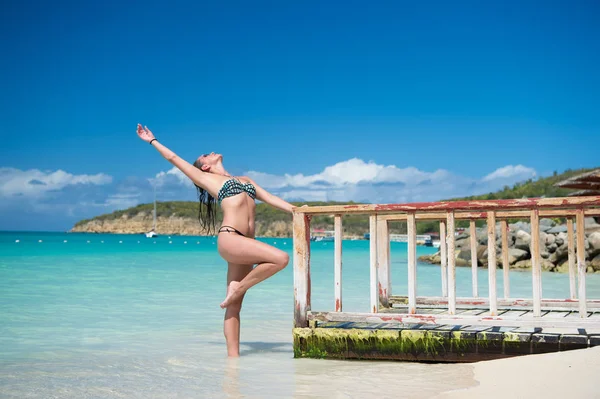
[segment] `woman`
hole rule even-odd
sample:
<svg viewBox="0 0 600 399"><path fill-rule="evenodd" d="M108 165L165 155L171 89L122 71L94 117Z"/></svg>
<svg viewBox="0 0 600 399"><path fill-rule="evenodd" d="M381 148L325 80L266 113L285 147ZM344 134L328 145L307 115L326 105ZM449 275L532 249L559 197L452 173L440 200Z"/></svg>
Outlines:
<svg viewBox="0 0 600 399"><path fill-rule="evenodd" d="M215 215L215 198L221 206L223 214L222 224L218 230L218 251L222 258L228 262L226 298L219 306L226 309L224 324L224 333L227 345L228 356L239 357L240 312L244 295L248 289L285 268L289 261L288 253L254 239L255 229L255 198L291 214L294 206L280 198L267 192L248 177L233 177L224 168L221 154L210 153L201 156L191 165L159 142L148 128L138 124L137 133L140 138L155 147L161 155L183 172L196 186L199 194L200 206L199 218L203 226L209 230L214 227Z"/></svg>

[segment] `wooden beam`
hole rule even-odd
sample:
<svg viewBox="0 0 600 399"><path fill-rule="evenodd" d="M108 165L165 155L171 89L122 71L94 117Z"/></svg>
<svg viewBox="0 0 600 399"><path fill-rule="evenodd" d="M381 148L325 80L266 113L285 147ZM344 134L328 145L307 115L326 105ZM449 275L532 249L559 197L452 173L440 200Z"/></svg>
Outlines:
<svg viewBox="0 0 600 399"><path fill-rule="evenodd" d="M447 213L447 247L448 267L448 311L452 316L456 311L456 288L455 247L455 225L454 212L451 211Z"/></svg>
<svg viewBox="0 0 600 399"><path fill-rule="evenodd" d="M377 255L378 261L378 288L380 305L384 307L389 307L388 297L391 293L390 290L391 286L390 263L389 259L390 255L390 246L388 222L384 220L377 220L377 239L378 251Z"/></svg>
<svg viewBox="0 0 600 399"><path fill-rule="evenodd" d="M578 276L579 305L580 317L587 317L586 302L586 274L585 251L585 234L584 213L583 209L578 209L576 217L576 226L577 254Z"/></svg>
<svg viewBox="0 0 600 399"><path fill-rule="evenodd" d="M378 278L377 273L378 269L377 250L377 219L376 215L370 215L370 277L370 308L373 313L377 313L378 309L379 298L378 293Z"/></svg>
<svg viewBox="0 0 600 399"><path fill-rule="evenodd" d="M591 196L587 197L532 198L495 200L452 201L421 203L393 204L367 204L320 206L306 207L302 208L302 213L314 214L380 214L404 212L413 212L426 213L444 211L479 211L502 210L528 210L533 208L542 209L562 208L560 209L587 207L596 207L600 206L600 196Z"/></svg>
<svg viewBox="0 0 600 399"><path fill-rule="evenodd" d="M470 220L470 241L471 263L471 268L472 290L472 294L474 297L478 297L478 268L477 249L478 243L477 239L476 230L475 220Z"/></svg>
<svg viewBox="0 0 600 399"><path fill-rule="evenodd" d="M293 212L293 245L294 251L293 255L294 277L294 323L295 327L308 327L307 313L311 308L311 292L310 269L310 216L303 213Z"/></svg>
<svg viewBox="0 0 600 399"><path fill-rule="evenodd" d="M576 276L575 249L574 228L573 219L574 218L570 217L567 220L568 239L567 243L568 247L568 265L569 271L570 293L570 299L577 299Z"/></svg>
<svg viewBox="0 0 600 399"><path fill-rule="evenodd" d="M548 210L542 210L538 213L540 217L561 217L576 216L576 210L570 209L550 209ZM496 220L508 219L529 218L530 216L530 211L496 211ZM487 212L455 212L455 220L487 219ZM432 213L416 213L416 221L425 220L445 220L446 216L446 212L436 212ZM399 221L404 221L408 218L406 213L398 213L394 214L388 214L378 215L378 220ZM590 208L586 210L586 215L591 216L600 216L600 209L596 208Z"/></svg>
<svg viewBox="0 0 600 399"><path fill-rule="evenodd" d="M334 216L334 280L335 302L335 312L341 312L343 308L342 301L342 240L343 236L342 221L342 216L338 214Z"/></svg>
<svg viewBox="0 0 600 399"><path fill-rule="evenodd" d="M510 297L510 287L509 272L510 268L509 261L509 250L508 237L509 229L508 224L506 220L501 220L501 229L502 253L503 275L503 284L504 298L507 299Z"/></svg>
<svg viewBox="0 0 600 399"><path fill-rule="evenodd" d="M414 314L416 311L416 300L417 278L417 271L416 266L417 262L416 253L416 226L415 215L411 213L408 217L407 223L408 231L408 297L409 301L408 305L409 313Z"/></svg>
<svg viewBox="0 0 600 399"><path fill-rule="evenodd" d="M494 212L488 212L487 224L488 240L488 277L489 291L490 313L491 316L497 316L498 312L497 306L496 277L496 249L495 216Z"/></svg>
<svg viewBox="0 0 600 399"><path fill-rule="evenodd" d="M316 312L309 312L309 319L314 320L330 322L356 322L398 324L427 324L450 325L474 325L493 326L500 327L504 326L517 327L535 327L548 328L563 327L586 328L600 328L600 320L592 318L581 319L577 318L569 318L565 317L561 318L536 318L524 316L518 317L487 316L469 315L427 314L385 313L358 313Z"/></svg>
<svg viewBox="0 0 600 399"><path fill-rule="evenodd" d="M440 246L441 264L441 268L442 296L444 297L448 297L448 281L447 258L447 251L446 228L446 221L442 220L440 223Z"/></svg>
<svg viewBox="0 0 600 399"><path fill-rule="evenodd" d="M541 267L540 244L539 217L539 211L535 209L531 211L531 241L530 248L532 268L532 279L533 301L533 313L534 317L541 317Z"/></svg>
<svg viewBox="0 0 600 399"><path fill-rule="evenodd" d="M568 299L543 299L541 302L541 308L552 309L560 308L572 311L579 309L579 301ZM489 298L461 297L456 299L456 306L464 308L489 308ZM507 299L499 298L497 301L498 306L504 308L532 308L533 304L533 299L515 298ZM422 307L447 307L448 303L448 298L442 297L432 297L416 296L417 308ZM405 296L393 296L388 297L391 304L406 305L409 299ZM600 299L596 300L587 300L586 305L589 311L596 311L600 310Z"/></svg>

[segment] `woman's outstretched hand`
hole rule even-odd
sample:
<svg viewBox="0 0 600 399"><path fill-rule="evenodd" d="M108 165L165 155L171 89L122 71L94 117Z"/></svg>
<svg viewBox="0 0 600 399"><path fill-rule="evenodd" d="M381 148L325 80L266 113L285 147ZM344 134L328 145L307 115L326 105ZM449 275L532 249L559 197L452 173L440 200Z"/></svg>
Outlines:
<svg viewBox="0 0 600 399"><path fill-rule="evenodd" d="M142 127L142 125L138 123L137 128L137 133L140 138L144 141L149 143L151 140L155 139L155 138L152 132L146 127Z"/></svg>

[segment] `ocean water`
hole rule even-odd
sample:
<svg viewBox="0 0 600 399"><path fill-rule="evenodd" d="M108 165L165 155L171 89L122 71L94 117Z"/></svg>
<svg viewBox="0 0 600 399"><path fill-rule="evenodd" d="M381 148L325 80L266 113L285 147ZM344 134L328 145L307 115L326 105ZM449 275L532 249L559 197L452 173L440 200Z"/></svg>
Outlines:
<svg viewBox="0 0 600 399"><path fill-rule="evenodd" d="M218 307L225 294L226 263L218 256L214 237L165 236L149 239L141 235L129 235L2 232L0 236L0 398L360 398L372 395L383 397L430 397L444 390L463 388L474 384L471 365L461 365L293 359L291 330L293 325L293 275L291 266L250 290L245 298L241 319L241 358L227 360L222 327L224 311ZM343 241L343 305L345 311L369 311L369 241ZM333 243L311 243L312 310L333 310ZM392 242L392 293L406 295L406 244ZM438 265L418 264L418 295L441 295L440 274ZM566 275L543 273L543 298L563 298L568 296L568 279ZM510 271L512 297L531 297L531 273ZM469 296L471 287L469 268L457 268L457 296ZM588 298L600 298L600 275L587 275ZM292 239L269 239L262 240L292 254ZM479 270L480 293L487 294L487 270ZM434 248L418 247L418 255L435 252ZM498 294L502 293L502 274L499 270Z"/></svg>

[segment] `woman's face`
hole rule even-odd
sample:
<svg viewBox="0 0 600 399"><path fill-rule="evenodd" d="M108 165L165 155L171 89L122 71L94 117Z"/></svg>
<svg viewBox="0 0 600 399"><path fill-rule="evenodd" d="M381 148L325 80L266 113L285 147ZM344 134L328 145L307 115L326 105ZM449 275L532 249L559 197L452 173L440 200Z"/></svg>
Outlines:
<svg viewBox="0 0 600 399"><path fill-rule="evenodd" d="M223 156L222 155L217 153L212 152L209 154L204 154L199 157L196 162L202 165L202 169L207 171L211 167L222 161Z"/></svg>

